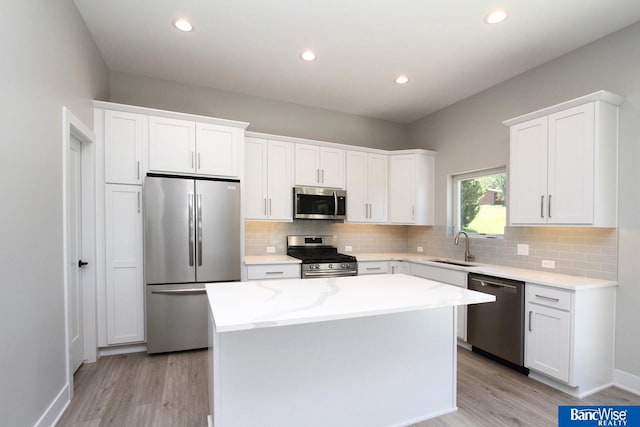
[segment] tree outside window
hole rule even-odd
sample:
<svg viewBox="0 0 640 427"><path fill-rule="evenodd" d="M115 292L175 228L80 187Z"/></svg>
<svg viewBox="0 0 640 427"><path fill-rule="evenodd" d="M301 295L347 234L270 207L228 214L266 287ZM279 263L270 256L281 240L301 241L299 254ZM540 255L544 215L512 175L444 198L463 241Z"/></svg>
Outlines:
<svg viewBox="0 0 640 427"><path fill-rule="evenodd" d="M505 194L506 190L506 173L504 169L492 170L454 176L454 199L457 203L455 209L457 229L470 233L489 235L503 235L506 222Z"/></svg>

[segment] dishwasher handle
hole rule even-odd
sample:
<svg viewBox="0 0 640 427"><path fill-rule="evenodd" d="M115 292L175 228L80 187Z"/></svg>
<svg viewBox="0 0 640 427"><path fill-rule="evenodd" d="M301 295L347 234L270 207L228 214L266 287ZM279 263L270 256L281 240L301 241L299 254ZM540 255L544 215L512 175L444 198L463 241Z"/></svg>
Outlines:
<svg viewBox="0 0 640 427"><path fill-rule="evenodd" d="M504 283L500 283L487 280L482 280L475 278L471 278L470 280L478 282L484 287L486 286L499 287L506 288L514 290L518 289L517 288L516 286Z"/></svg>

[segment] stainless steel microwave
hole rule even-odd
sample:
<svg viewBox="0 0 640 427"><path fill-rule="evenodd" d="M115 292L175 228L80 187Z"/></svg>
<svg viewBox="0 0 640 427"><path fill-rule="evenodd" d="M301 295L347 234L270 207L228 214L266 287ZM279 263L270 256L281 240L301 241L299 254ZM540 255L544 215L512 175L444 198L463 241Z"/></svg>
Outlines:
<svg viewBox="0 0 640 427"><path fill-rule="evenodd" d="M346 219L346 191L342 190L308 187L294 187L293 190L294 219L319 219L342 220Z"/></svg>

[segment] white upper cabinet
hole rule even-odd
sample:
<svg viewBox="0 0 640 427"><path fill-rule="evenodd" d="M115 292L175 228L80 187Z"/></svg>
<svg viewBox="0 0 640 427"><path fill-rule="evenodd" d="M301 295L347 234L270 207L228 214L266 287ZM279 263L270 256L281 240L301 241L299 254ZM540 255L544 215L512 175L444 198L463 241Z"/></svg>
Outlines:
<svg viewBox="0 0 640 427"><path fill-rule="evenodd" d="M281 141L247 137L245 141L245 189L244 202L246 219L261 220L292 221L293 158L294 154L293 143Z"/></svg>
<svg viewBox="0 0 640 427"><path fill-rule="evenodd" d="M510 128L509 209L509 225L570 225L612 227L617 226L617 125L618 117L617 106L623 100L615 95L603 91L505 122Z"/></svg>
<svg viewBox="0 0 640 427"><path fill-rule="evenodd" d="M434 221L434 153L426 150L406 150L404 154L389 154L389 222L396 224L433 225Z"/></svg>
<svg viewBox="0 0 640 427"><path fill-rule="evenodd" d="M239 173L239 153L242 136L241 128L171 118L151 116L149 120L149 170L161 172L188 173L238 178Z"/></svg>
<svg viewBox="0 0 640 427"><path fill-rule="evenodd" d="M196 173L203 174L230 177L238 177L239 173L239 150L241 141L239 128L203 123L196 123L196 147L197 151L196 166Z"/></svg>
<svg viewBox="0 0 640 427"><path fill-rule="evenodd" d="M347 222L363 222L384 223L388 222L388 156L384 155L357 151L347 151L346 158L346 188L348 196L347 211Z"/></svg>
<svg viewBox="0 0 640 427"><path fill-rule="evenodd" d="M142 158L143 148L143 141L145 117L140 114L119 111L105 110L96 110L98 115L100 111L104 111L104 146L105 180L108 183L141 185L143 172Z"/></svg>
<svg viewBox="0 0 640 427"><path fill-rule="evenodd" d="M345 184L345 150L337 148L297 143L295 146L295 186L310 186L340 188L344 188Z"/></svg>

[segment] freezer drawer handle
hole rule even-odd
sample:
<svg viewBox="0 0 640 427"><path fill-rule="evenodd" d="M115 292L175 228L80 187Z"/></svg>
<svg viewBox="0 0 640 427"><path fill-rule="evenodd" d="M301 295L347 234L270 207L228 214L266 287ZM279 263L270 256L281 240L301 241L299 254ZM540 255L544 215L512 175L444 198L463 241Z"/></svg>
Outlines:
<svg viewBox="0 0 640 427"><path fill-rule="evenodd" d="M284 274L284 271L266 271L265 274L269 275Z"/></svg>
<svg viewBox="0 0 640 427"><path fill-rule="evenodd" d="M203 289L191 288L190 289L186 289L166 290L161 290L151 291L152 294L205 294L207 290Z"/></svg>

